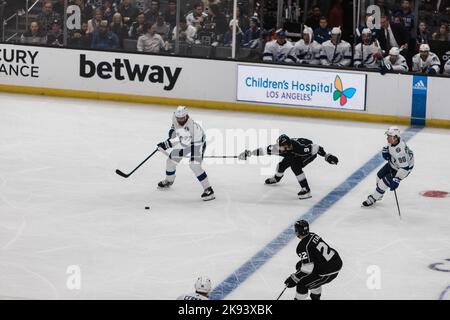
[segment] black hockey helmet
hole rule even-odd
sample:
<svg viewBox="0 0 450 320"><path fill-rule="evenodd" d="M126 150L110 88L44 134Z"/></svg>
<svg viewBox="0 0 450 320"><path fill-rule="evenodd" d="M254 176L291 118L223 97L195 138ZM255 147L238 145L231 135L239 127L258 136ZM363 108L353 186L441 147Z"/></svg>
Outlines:
<svg viewBox="0 0 450 320"><path fill-rule="evenodd" d="M297 236L305 236L309 234L309 223L305 220L300 220L296 222L294 228L295 228L295 232Z"/></svg>
<svg viewBox="0 0 450 320"><path fill-rule="evenodd" d="M283 134L282 135L281 134L277 140L278 145L280 146L284 146L291 145L291 140L287 135Z"/></svg>

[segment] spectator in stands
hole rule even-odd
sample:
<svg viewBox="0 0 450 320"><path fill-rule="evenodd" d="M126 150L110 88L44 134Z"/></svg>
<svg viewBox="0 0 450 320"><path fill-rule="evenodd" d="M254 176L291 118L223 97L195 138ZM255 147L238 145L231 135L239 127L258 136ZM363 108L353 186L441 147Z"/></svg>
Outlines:
<svg viewBox="0 0 450 320"><path fill-rule="evenodd" d="M225 16L221 11L217 4L211 4L208 11L208 16L205 20L205 24L206 28L210 30L214 35L215 41L222 42L224 38L224 36L228 29L228 25L227 20Z"/></svg>
<svg viewBox="0 0 450 320"><path fill-rule="evenodd" d="M163 13L159 13L158 17L154 25L155 25L155 32L160 35L163 39L164 41L168 40L169 35L170 31L170 26L165 22Z"/></svg>
<svg viewBox="0 0 450 320"><path fill-rule="evenodd" d="M199 2L194 5L194 7L193 11L186 16L186 22L196 28L197 32L203 25L205 20L208 16L204 11L204 6L202 2Z"/></svg>
<svg viewBox="0 0 450 320"><path fill-rule="evenodd" d="M312 15L309 17L307 19L305 23L308 27L312 28L312 30L319 28L320 22L321 16L322 18L322 13L320 7L321 6L315 5L312 8Z"/></svg>
<svg viewBox="0 0 450 320"><path fill-rule="evenodd" d="M240 25L241 30L246 31L249 27L249 20L250 20L248 16L242 13L242 11L241 7L238 6L236 12L236 16L238 23L239 27Z"/></svg>
<svg viewBox="0 0 450 320"><path fill-rule="evenodd" d="M88 22L88 30L87 32L92 34L96 32L102 20L102 15L103 17L102 11L100 8L96 8L93 12L93 17Z"/></svg>
<svg viewBox="0 0 450 320"><path fill-rule="evenodd" d="M128 30L127 26L123 23L122 15L118 12L113 15L112 21L110 25L110 30L115 34L116 34L119 40L119 47L123 49L123 42L128 36Z"/></svg>
<svg viewBox="0 0 450 320"><path fill-rule="evenodd" d="M261 30L259 26L259 19L255 16L250 19L250 26L244 34L243 45L246 47L252 47L254 41L260 39L261 35Z"/></svg>
<svg viewBox="0 0 450 320"><path fill-rule="evenodd" d="M331 34L331 30L328 26L328 19L323 16L321 16L319 22L319 27L314 30L314 40L316 40L318 44L321 44L328 40L330 40Z"/></svg>
<svg viewBox="0 0 450 320"><path fill-rule="evenodd" d="M329 13L328 23L331 28L335 27L339 27L343 26L344 22L344 10L342 6L342 0L333 0Z"/></svg>
<svg viewBox="0 0 450 320"><path fill-rule="evenodd" d="M148 32L138 38L137 47L137 51L139 52L154 53L159 53L161 50L165 50L165 44L161 36L156 33L156 30L155 25L148 25L147 31Z"/></svg>
<svg viewBox="0 0 450 320"><path fill-rule="evenodd" d="M60 15L60 17L63 17L64 15L64 0L53 0L53 11Z"/></svg>
<svg viewBox="0 0 450 320"><path fill-rule="evenodd" d="M137 39L141 36L146 32L145 14L142 12L140 13L139 13L135 22L133 22L131 27L129 30L128 36L133 39Z"/></svg>
<svg viewBox="0 0 450 320"><path fill-rule="evenodd" d="M155 24L157 20L160 13L159 12L159 0L148 0L148 9L144 11L145 19L146 23L150 24L151 25Z"/></svg>
<svg viewBox="0 0 450 320"><path fill-rule="evenodd" d="M450 76L450 60L449 58L444 66L443 74L446 75Z"/></svg>
<svg viewBox="0 0 450 320"><path fill-rule="evenodd" d="M51 0L46 0L43 5L42 10L42 11L37 17L37 21L39 22L41 30L46 33L50 31L52 27L52 23L56 20L61 20L61 19L60 15L53 11L53 5Z"/></svg>
<svg viewBox="0 0 450 320"><path fill-rule="evenodd" d="M450 41L450 37L448 25L445 23L440 23L438 30L432 35L432 39L438 41Z"/></svg>
<svg viewBox="0 0 450 320"><path fill-rule="evenodd" d="M132 0L122 0L122 2L119 7L118 11L121 15L125 24L130 27L136 18L138 14L139 13L137 8L132 4Z"/></svg>
<svg viewBox="0 0 450 320"><path fill-rule="evenodd" d="M380 9L380 14L383 16L391 16L392 14L392 12L389 8L385 3L385 0L377 0L376 3L376 4Z"/></svg>
<svg viewBox="0 0 450 320"><path fill-rule="evenodd" d="M73 30L70 34L70 37L68 43L70 47L75 48L90 48L92 39L92 34L87 33L88 27L88 22L86 21L82 21L81 24L81 29L77 30Z"/></svg>
<svg viewBox="0 0 450 320"><path fill-rule="evenodd" d="M421 7L418 8L422 11L419 11L419 16L423 22L424 21L429 27L435 27L437 24L437 14L435 0L424 0Z"/></svg>
<svg viewBox="0 0 450 320"><path fill-rule="evenodd" d="M429 43L432 38L430 33L425 22L424 21L420 21L418 27L416 38L416 46L415 51L418 52L420 45L425 43L429 44Z"/></svg>
<svg viewBox="0 0 450 320"><path fill-rule="evenodd" d="M168 7L168 8L165 12L165 21L169 24L171 31L176 25L176 0L169 0Z"/></svg>
<svg viewBox="0 0 450 320"><path fill-rule="evenodd" d="M28 31L21 35L20 42L24 44L32 44L43 45L47 43L46 35L40 31L39 23L36 21L32 21L30 24L29 29Z"/></svg>
<svg viewBox="0 0 450 320"><path fill-rule="evenodd" d="M196 34L196 29L191 25L187 24L185 17L181 17L179 23L180 28L179 37L179 41L181 42L185 42L189 44L193 44L195 40ZM175 41L176 37L177 27L176 25L173 29L172 36L172 40Z"/></svg>
<svg viewBox="0 0 450 320"><path fill-rule="evenodd" d="M92 16L92 7L90 6L86 6L85 4L85 0L74 0L74 5L76 5L80 8L82 21L86 21L90 19Z"/></svg>
<svg viewBox="0 0 450 320"><path fill-rule="evenodd" d="M103 20L107 20L109 24L110 23L112 22L112 19L115 12L114 11L109 0L103 0L102 7L103 16Z"/></svg>
<svg viewBox="0 0 450 320"><path fill-rule="evenodd" d="M254 60L259 61L263 59L264 51L265 47L268 42L272 41L272 36L271 32L263 29L262 30L260 38L253 42L251 46L252 52L250 57L249 58Z"/></svg>
<svg viewBox="0 0 450 320"><path fill-rule="evenodd" d="M385 52L389 52L392 47L396 47L400 49L400 52L408 47L409 36L408 32L404 29L402 25L396 24L391 24L386 16L381 16L380 19L381 30L379 33L379 42L382 48Z"/></svg>
<svg viewBox="0 0 450 320"><path fill-rule="evenodd" d="M263 56L263 61L271 62L275 62L282 63L282 62L289 63L295 63L296 59L292 54L293 45L291 42L286 40L286 35L284 29L278 29L276 32L276 39L266 43Z"/></svg>
<svg viewBox="0 0 450 320"><path fill-rule="evenodd" d="M412 60L413 63L412 70L414 72L429 74L438 74L440 71L440 67L441 63L437 55L432 52L430 52L430 48L428 44L422 44L419 49L419 53L415 55Z"/></svg>
<svg viewBox="0 0 450 320"><path fill-rule="evenodd" d="M232 46L232 42L233 26L235 20L231 20L229 24L229 30L225 33L223 42L224 46ZM242 31L237 22L236 23L236 47L238 47L242 45L243 41L243 37L244 35Z"/></svg>
<svg viewBox="0 0 450 320"><path fill-rule="evenodd" d="M314 40L321 44L326 41L330 39L331 35L331 31L329 27L328 26L328 22L326 18L327 17L322 16L319 21L319 27L314 30Z"/></svg>
<svg viewBox="0 0 450 320"><path fill-rule="evenodd" d="M350 66L352 57L351 46L347 41L341 40L342 33L339 27L334 27L331 32L331 36L330 40L326 41L322 44L320 57L322 65L330 65L335 66L346 67Z"/></svg>
<svg viewBox="0 0 450 320"><path fill-rule="evenodd" d="M91 49L106 50L118 49L120 45L118 36L109 30L109 26L108 21L104 20L100 22L100 23L97 31L93 34L93 36L91 45Z"/></svg>
<svg viewBox="0 0 450 320"><path fill-rule="evenodd" d="M64 45L64 35L61 29L61 21L59 20L54 20L52 24L51 25L51 29L47 34L47 44L51 46L59 47L63 47Z"/></svg>
<svg viewBox="0 0 450 320"><path fill-rule="evenodd" d="M401 5L401 9L395 13L395 16L397 16L401 18L403 25L404 28L409 32L411 32L414 27L415 22L415 18L414 14L411 9L409 0L402 0Z"/></svg>

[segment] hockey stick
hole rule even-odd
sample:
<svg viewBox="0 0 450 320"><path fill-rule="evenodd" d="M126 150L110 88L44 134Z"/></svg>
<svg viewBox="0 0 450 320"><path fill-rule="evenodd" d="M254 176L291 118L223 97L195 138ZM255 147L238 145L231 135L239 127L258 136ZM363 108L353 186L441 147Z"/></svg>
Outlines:
<svg viewBox="0 0 450 320"><path fill-rule="evenodd" d="M394 193L395 197L398 210L398 215L399 213L400 221L402 219L399 206L397 195L396 190L394 190Z"/></svg>
<svg viewBox="0 0 450 320"><path fill-rule="evenodd" d="M393 190L394 192L395 197L398 210L398 213L401 221L402 218L401 217L401 214L399 206L397 194L395 189ZM391 178L392 179L394 178L392 172L390 172Z"/></svg>
<svg viewBox="0 0 450 320"><path fill-rule="evenodd" d="M238 158L238 156L203 156L203 158Z"/></svg>
<svg viewBox="0 0 450 320"><path fill-rule="evenodd" d="M276 300L279 300L280 298L283 294L287 288L287 286L285 286L285 287Z"/></svg>
<svg viewBox="0 0 450 320"><path fill-rule="evenodd" d="M128 174L123 173L123 172L118 169L116 169L115 173L125 178L128 178L130 176L140 167L150 158L159 150L157 149L156 149L143 161L132 171Z"/></svg>

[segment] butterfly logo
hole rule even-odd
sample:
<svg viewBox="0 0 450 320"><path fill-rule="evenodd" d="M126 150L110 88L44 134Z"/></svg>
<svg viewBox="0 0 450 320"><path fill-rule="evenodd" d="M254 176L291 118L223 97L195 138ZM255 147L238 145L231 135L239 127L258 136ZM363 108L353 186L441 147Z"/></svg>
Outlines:
<svg viewBox="0 0 450 320"><path fill-rule="evenodd" d="M344 90L343 89L342 81L340 77L336 76L334 83L335 89L336 89L333 94L333 100L335 101L339 99L340 99L340 105L343 106L347 103L347 100L352 98L356 92L356 88L348 88Z"/></svg>

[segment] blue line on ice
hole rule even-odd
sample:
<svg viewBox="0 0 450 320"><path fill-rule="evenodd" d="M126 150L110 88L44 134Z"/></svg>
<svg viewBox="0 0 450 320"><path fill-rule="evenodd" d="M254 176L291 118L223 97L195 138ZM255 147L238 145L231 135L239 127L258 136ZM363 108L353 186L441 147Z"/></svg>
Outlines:
<svg viewBox="0 0 450 320"><path fill-rule="evenodd" d="M237 288L263 265L295 238L293 230L293 223L281 232L281 233L230 275L211 292L210 298L214 300L219 300L223 299ZM385 161L378 152L343 182L330 192L312 207L303 215L298 218L307 220L310 224L324 213L337 202L354 188L358 184ZM418 132L423 128L419 127L411 127L403 132L402 137L406 142Z"/></svg>

